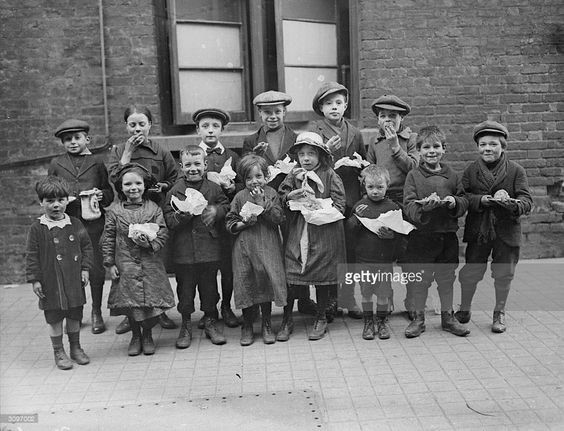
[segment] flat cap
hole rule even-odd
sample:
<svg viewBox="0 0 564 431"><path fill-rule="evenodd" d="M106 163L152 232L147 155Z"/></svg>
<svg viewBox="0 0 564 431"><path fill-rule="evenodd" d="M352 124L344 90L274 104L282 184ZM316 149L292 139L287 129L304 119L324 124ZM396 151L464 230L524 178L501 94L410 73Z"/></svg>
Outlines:
<svg viewBox="0 0 564 431"><path fill-rule="evenodd" d="M257 106L264 106L281 105L285 106L289 105L292 101L292 97L285 93L277 91L270 90L259 94L253 100L253 104Z"/></svg>
<svg viewBox="0 0 564 431"><path fill-rule="evenodd" d="M55 132L55 137L60 138L64 133L77 132L81 131L88 133L90 129L90 127L88 123L84 121L76 119L68 119L62 123L58 126Z"/></svg>
<svg viewBox="0 0 564 431"><path fill-rule="evenodd" d="M296 141L290 149L290 153L295 153L300 146L305 144L313 146L319 148L329 155L332 155L327 145L323 142L323 138L319 134L312 132L302 132L297 136Z"/></svg>
<svg viewBox="0 0 564 431"><path fill-rule="evenodd" d="M371 108L376 115L380 109L384 109L392 111L397 111L406 115L410 113L411 109L409 105L398 97L394 95L382 95L373 101Z"/></svg>
<svg viewBox="0 0 564 431"><path fill-rule="evenodd" d="M230 118L229 114L225 111L218 108L204 108L200 109L193 113L192 117L193 121L197 124L202 117L210 117L220 119L224 127L230 122Z"/></svg>
<svg viewBox="0 0 564 431"><path fill-rule="evenodd" d="M489 120L487 120L479 124L474 127L473 136L474 141L477 143L479 136L486 133L493 134L498 134L502 136L507 139L508 135L508 129L503 125L497 122Z"/></svg>
<svg viewBox="0 0 564 431"><path fill-rule="evenodd" d="M344 93L348 102L348 89L344 86L336 82L326 82L319 88L313 99L312 103L312 107L314 111L319 115L324 116L319 106L321 101L326 97L332 94L337 93Z"/></svg>

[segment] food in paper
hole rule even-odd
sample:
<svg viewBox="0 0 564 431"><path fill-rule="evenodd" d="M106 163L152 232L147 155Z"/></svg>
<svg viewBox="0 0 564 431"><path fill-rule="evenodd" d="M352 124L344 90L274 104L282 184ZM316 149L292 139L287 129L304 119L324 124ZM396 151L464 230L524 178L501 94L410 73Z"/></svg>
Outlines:
<svg viewBox="0 0 564 431"><path fill-rule="evenodd" d="M289 156L286 156L283 160L279 160L275 162L273 166L268 166L268 182L271 182L277 175L282 174L288 174L296 166L296 162L292 162Z"/></svg>
<svg viewBox="0 0 564 431"><path fill-rule="evenodd" d="M436 192L432 192L430 195L422 199L415 200L413 201L419 204L424 204L430 201L435 201L440 203L444 205L446 205L450 202L448 201L440 198L438 194Z"/></svg>
<svg viewBox="0 0 564 431"><path fill-rule="evenodd" d="M382 214L378 218L374 219L366 218L355 215L364 226L376 235L381 227L386 227L398 233L406 235L410 233L412 230L416 229L415 226L403 219L401 210L392 210Z"/></svg>
<svg viewBox="0 0 564 431"><path fill-rule="evenodd" d="M186 200L181 200L175 196L171 196L171 206L176 212L187 213L194 215L201 215L205 208L207 207L208 203L202 193L195 189L191 188L187 188L185 191Z"/></svg>
<svg viewBox="0 0 564 431"><path fill-rule="evenodd" d="M368 161L362 159L362 157L356 152L354 152L352 157L346 156L342 158L335 162L334 169L336 170L341 167L344 166L362 169L370 164Z"/></svg>
<svg viewBox="0 0 564 431"><path fill-rule="evenodd" d="M229 157L224 164L219 173L217 172L207 172L207 179L225 188L230 186L236 176L236 174L231 165L232 163L232 159L233 158Z"/></svg>
<svg viewBox="0 0 564 431"><path fill-rule="evenodd" d="M248 220L254 215L259 216L264 210L265 209L261 206L248 201L242 207L239 215L242 217L244 223Z"/></svg>
<svg viewBox="0 0 564 431"><path fill-rule="evenodd" d="M331 198L325 198L325 199L306 197L306 198L295 200L289 200L289 209L295 211L300 211L307 223L318 225L322 225L332 223L345 218L332 204L333 202Z"/></svg>
<svg viewBox="0 0 564 431"><path fill-rule="evenodd" d="M129 227L128 237L133 239L137 239L141 236L144 235L149 241L153 241L157 237L157 233L159 230L159 225L155 223L144 223L142 224L130 224Z"/></svg>
<svg viewBox="0 0 564 431"><path fill-rule="evenodd" d="M494 195L493 198L494 200L505 201L509 199L510 199L510 197L507 191L503 189L499 189Z"/></svg>

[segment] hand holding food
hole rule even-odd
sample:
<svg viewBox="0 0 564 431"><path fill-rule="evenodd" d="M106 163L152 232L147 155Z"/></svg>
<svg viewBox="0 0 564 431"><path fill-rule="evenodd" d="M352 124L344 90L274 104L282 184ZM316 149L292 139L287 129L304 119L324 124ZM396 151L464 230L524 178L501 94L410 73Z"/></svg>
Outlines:
<svg viewBox="0 0 564 431"><path fill-rule="evenodd" d="M494 195L493 198L496 200L505 201L509 199L510 199L510 197L507 191L503 189L499 189Z"/></svg>

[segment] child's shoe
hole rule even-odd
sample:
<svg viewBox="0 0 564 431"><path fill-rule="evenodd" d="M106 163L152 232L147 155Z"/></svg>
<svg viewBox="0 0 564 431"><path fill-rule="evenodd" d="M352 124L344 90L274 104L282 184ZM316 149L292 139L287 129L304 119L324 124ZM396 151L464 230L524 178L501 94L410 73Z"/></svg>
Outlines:
<svg viewBox="0 0 564 431"><path fill-rule="evenodd" d="M289 318L284 317L278 332L276 336L276 341L283 342L288 341L293 331L294 327L293 317L292 319L291 315Z"/></svg>
<svg viewBox="0 0 564 431"><path fill-rule="evenodd" d="M373 316L373 311L365 311L364 313L363 311L364 322L364 326L362 334L362 338L366 340L374 340L375 336L375 330Z"/></svg>
<svg viewBox="0 0 564 431"><path fill-rule="evenodd" d="M205 315L203 315L198 322L198 326L197 324L198 329L204 329L205 327Z"/></svg>
<svg viewBox="0 0 564 431"><path fill-rule="evenodd" d="M390 337L390 329L388 320L387 316L383 317L377 317L377 331L379 339L383 339L382 340L391 338Z"/></svg>
<svg viewBox="0 0 564 431"><path fill-rule="evenodd" d="M190 316L186 317L183 316L182 322L177 340L176 341L176 347L179 349L185 349L190 347L192 339L192 331L191 320Z"/></svg>
<svg viewBox="0 0 564 431"><path fill-rule="evenodd" d="M239 326L239 320L235 315L232 310L229 304L226 304L222 302L221 307L221 315L224 321L225 325L231 328L234 328Z"/></svg>
<svg viewBox="0 0 564 431"><path fill-rule="evenodd" d="M241 333L240 344L242 346L248 346L254 343L254 336L253 327L252 323L248 322L243 322L241 329Z"/></svg>
<svg viewBox="0 0 564 431"><path fill-rule="evenodd" d="M452 311L446 312L441 312L441 317L442 329L445 331L450 332L455 335L460 336L466 336L470 334L470 330L463 326L458 320L454 318Z"/></svg>
<svg viewBox="0 0 564 431"><path fill-rule="evenodd" d="M262 335L264 344L274 344L276 340L274 333L272 331L271 321L270 317L264 318L263 316L262 327Z"/></svg>
<svg viewBox="0 0 564 431"><path fill-rule="evenodd" d="M417 311L415 314L415 318L408 326L405 331L405 335L407 338L411 338L420 337L421 333L425 332L425 315L424 311Z"/></svg>
<svg viewBox="0 0 564 431"><path fill-rule="evenodd" d="M454 312L454 316L460 323L465 324L469 322L471 318L471 311L468 311L460 310L455 313Z"/></svg>
<svg viewBox="0 0 564 431"><path fill-rule="evenodd" d="M80 333L78 332L68 333L68 337L70 346L70 358L80 365L85 365L91 362L89 358L81 347L80 345L79 338Z"/></svg>
<svg viewBox="0 0 564 431"><path fill-rule="evenodd" d="M158 317L158 321L160 325L163 329L175 329L177 328L177 324L171 319L167 316L165 312L164 312Z"/></svg>
<svg viewBox="0 0 564 431"><path fill-rule="evenodd" d="M505 316L505 312L504 310L500 310L498 311L494 311L493 314L493 321L491 329L492 332L497 333L502 333L506 331Z"/></svg>
<svg viewBox="0 0 564 431"><path fill-rule="evenodd" d="M146 355L152 355L154 354L156 349L152 336L152 329L143 328L143 336L142 343L143 353Z"/></svg>
<svg viewBox="0 0 564 431"><path fill-rule="evenodd" d="M217 327L217 320L212 317L206 317L205 322L205 326L204 328L206 337L210 339L213 344L217 345L221 345L226 343L226 339Z"/></svg>
<svg viewBox="0 0 564 431"><path fill-rule="evenodd" d="M93 309L91 315L91 319L92 325L91 332L94 334L100 334L104 332L105 332L106 328L101 314L101 310L99 309Z"/></svg>
<svg viewBox="0 0 564 431"><path fill-rule="evenodd" d="M116 328L115 331L116 334L123 334L128 332L131 330L130 323L128 317L125 317Z"/></svg>
<svg viewBox="0 0 564 431"><path fill-rule="evenodd" d="M54 351L54 357L56 365L59 369L64 370L68 370L73 368L73 365L71 361L67 355L63 347L59 347L61 348L55 348Z"/></svg>
<svg viewBox="0 0 564 431"><path fill-rule="evenodd" d="M143 349L141 339L142 335L139 323L135 322L132 327L130 325L128 320L128 325L132 330L132 338L129 344L128 349L128 356L135 356L140 355Z"/></svg>
<svg viewBox="0 0 564 431"><path fill-rule="evenodd" d="M297 302L298 302L298 311L302 314L306 314L315 316L317 313L317 304L310 298L299 298Z"/></svg>
<svg viewBox="0 0 564 431"><path fill-rule="evenodd" d="M329 304L326 309L325 312L325 317L328 323L332 323L337 314L338 305L337 304L337 300L335 299L330 299Z"/></svg>
<svg viewBox="0 0 564 431"><path fill-rule="evenodd" d="M313 327L310 333L309 338L310 341L315 341L324 338L326 332L327 326L328 323L326 319L322 319L318 317L315 322Z"/></svg>

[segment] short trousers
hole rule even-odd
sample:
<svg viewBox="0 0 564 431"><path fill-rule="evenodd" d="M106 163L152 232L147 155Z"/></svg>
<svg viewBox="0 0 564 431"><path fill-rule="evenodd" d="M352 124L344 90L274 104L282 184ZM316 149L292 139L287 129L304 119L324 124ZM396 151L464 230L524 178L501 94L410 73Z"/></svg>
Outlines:
<svg viewBox="0 0 564 431"><path fill-rule="evenodd" d="M62 321L64 318L68 319L75 320L80 322L83 317L83 306L79 306L66 310L44 310L45 319L48 324L55 324Z"/></svg>

